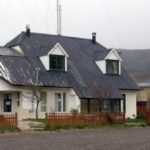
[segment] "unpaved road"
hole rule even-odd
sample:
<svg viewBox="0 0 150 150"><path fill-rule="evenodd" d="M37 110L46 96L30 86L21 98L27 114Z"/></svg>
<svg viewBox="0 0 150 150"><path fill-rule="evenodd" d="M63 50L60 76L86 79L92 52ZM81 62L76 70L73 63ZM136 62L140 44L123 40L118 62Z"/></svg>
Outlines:
<svg viewBox="0 0 150 150"><path fill-rule="evenodd" d="M20 133L4 134L0 134L0 150L150 150L150 128L146 127L144 128L139 128L117 129L105 129L93 130L95 129L87 130L75 130L55 132L36 132Z"/></svg>

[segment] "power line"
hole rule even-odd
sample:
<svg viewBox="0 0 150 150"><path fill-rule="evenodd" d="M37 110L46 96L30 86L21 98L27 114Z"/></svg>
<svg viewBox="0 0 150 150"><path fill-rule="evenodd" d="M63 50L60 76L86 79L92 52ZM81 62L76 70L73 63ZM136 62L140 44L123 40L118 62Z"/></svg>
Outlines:
<svg viewBox="0 0 150 150"><path fill-rule="evenodd" d="M111 25L115 36L117 41L118 41L119 45L123 45L121 43L121 41L119 37L118 33L114 25L109 12L108 13L108 9L106 7L104 0L102 0L103 6L104 6L104 10L106 13L106 15Z"/></svg>
<svg viewBox="0 0 150 150"><path fill-rule="evenodd" d="M50 7L51 0L47 1L49 2L47 6L49 7L47 7L46 18L45 23L46 21L45 26L45 31L47 34L48 24L48 19L49 15Z"/></svg>
<svg viewBox="0 0 150 150"><path fill-rule="evenodd" d="M38 12L41 19L41 23L42 21L44 25L45 21L40 9L38 3L37 5L37 0L34 0L34 3L36 7Z"/></svg>

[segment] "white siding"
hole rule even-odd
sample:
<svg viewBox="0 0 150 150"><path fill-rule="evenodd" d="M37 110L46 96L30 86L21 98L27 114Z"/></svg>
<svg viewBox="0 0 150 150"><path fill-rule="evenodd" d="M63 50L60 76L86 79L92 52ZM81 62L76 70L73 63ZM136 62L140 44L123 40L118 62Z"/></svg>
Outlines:
<svg viewBox="0 0 150 150"><path fill-rule="evenodd" d="M40 59L46 70L49 70L49 55L45 55L47 56L41 56Z"/></svg>
<svg viewBox="0 0 150 150"><path fill-rule="evenodd" d="M106 72L106 64L105 60L100 60L102 61L96 61L96 63L99 68L102 72L104 75Z"/></svg>
<svg viewBox="0 0 150 150"><path fill-rule="evenodd" d="M50 54L57 55L64 55L64 54L60 48L61 47L55 47L54 51L52 48L52 53Z"/></svg>
<svg viewBox="0 0 150 150"><path fill-rule="evenodd" d="M135 118L137 114L136 103L136 96L137 92L133 91L123 91L122 94L125 94L126 98L126 118Z"/></svg>
<svg viewBox="0 0 150 150"><path fill-rule="evenodd" d="M107 59L114 60L119 60L116 54L112 51L113 52L109 53L109 54L107 58Z"/></svg>

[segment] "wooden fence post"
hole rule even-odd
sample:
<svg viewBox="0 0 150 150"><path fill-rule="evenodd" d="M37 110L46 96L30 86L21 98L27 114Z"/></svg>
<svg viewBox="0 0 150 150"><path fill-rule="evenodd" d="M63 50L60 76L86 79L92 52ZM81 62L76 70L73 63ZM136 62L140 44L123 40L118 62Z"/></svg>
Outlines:
<svg viewBox="0 0 150 150"><path fill-rule="evenodd" d="M18 125L18 115L16 111L15 116L15 127L19 126Z"/></svg>

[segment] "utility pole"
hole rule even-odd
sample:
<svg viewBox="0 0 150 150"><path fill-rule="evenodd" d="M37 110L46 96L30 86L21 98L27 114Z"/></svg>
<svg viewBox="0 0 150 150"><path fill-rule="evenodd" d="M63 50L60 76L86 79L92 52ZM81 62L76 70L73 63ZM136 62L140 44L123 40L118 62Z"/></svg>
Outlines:
<svg viewBox="0 0 150 150"><path fill-rule="evenodd" d="M61 20L62 22L61 17L62 17L61 14L61 5L60 0L57 0L57 35L61 35L62 31L62 27Z"/></svg>

